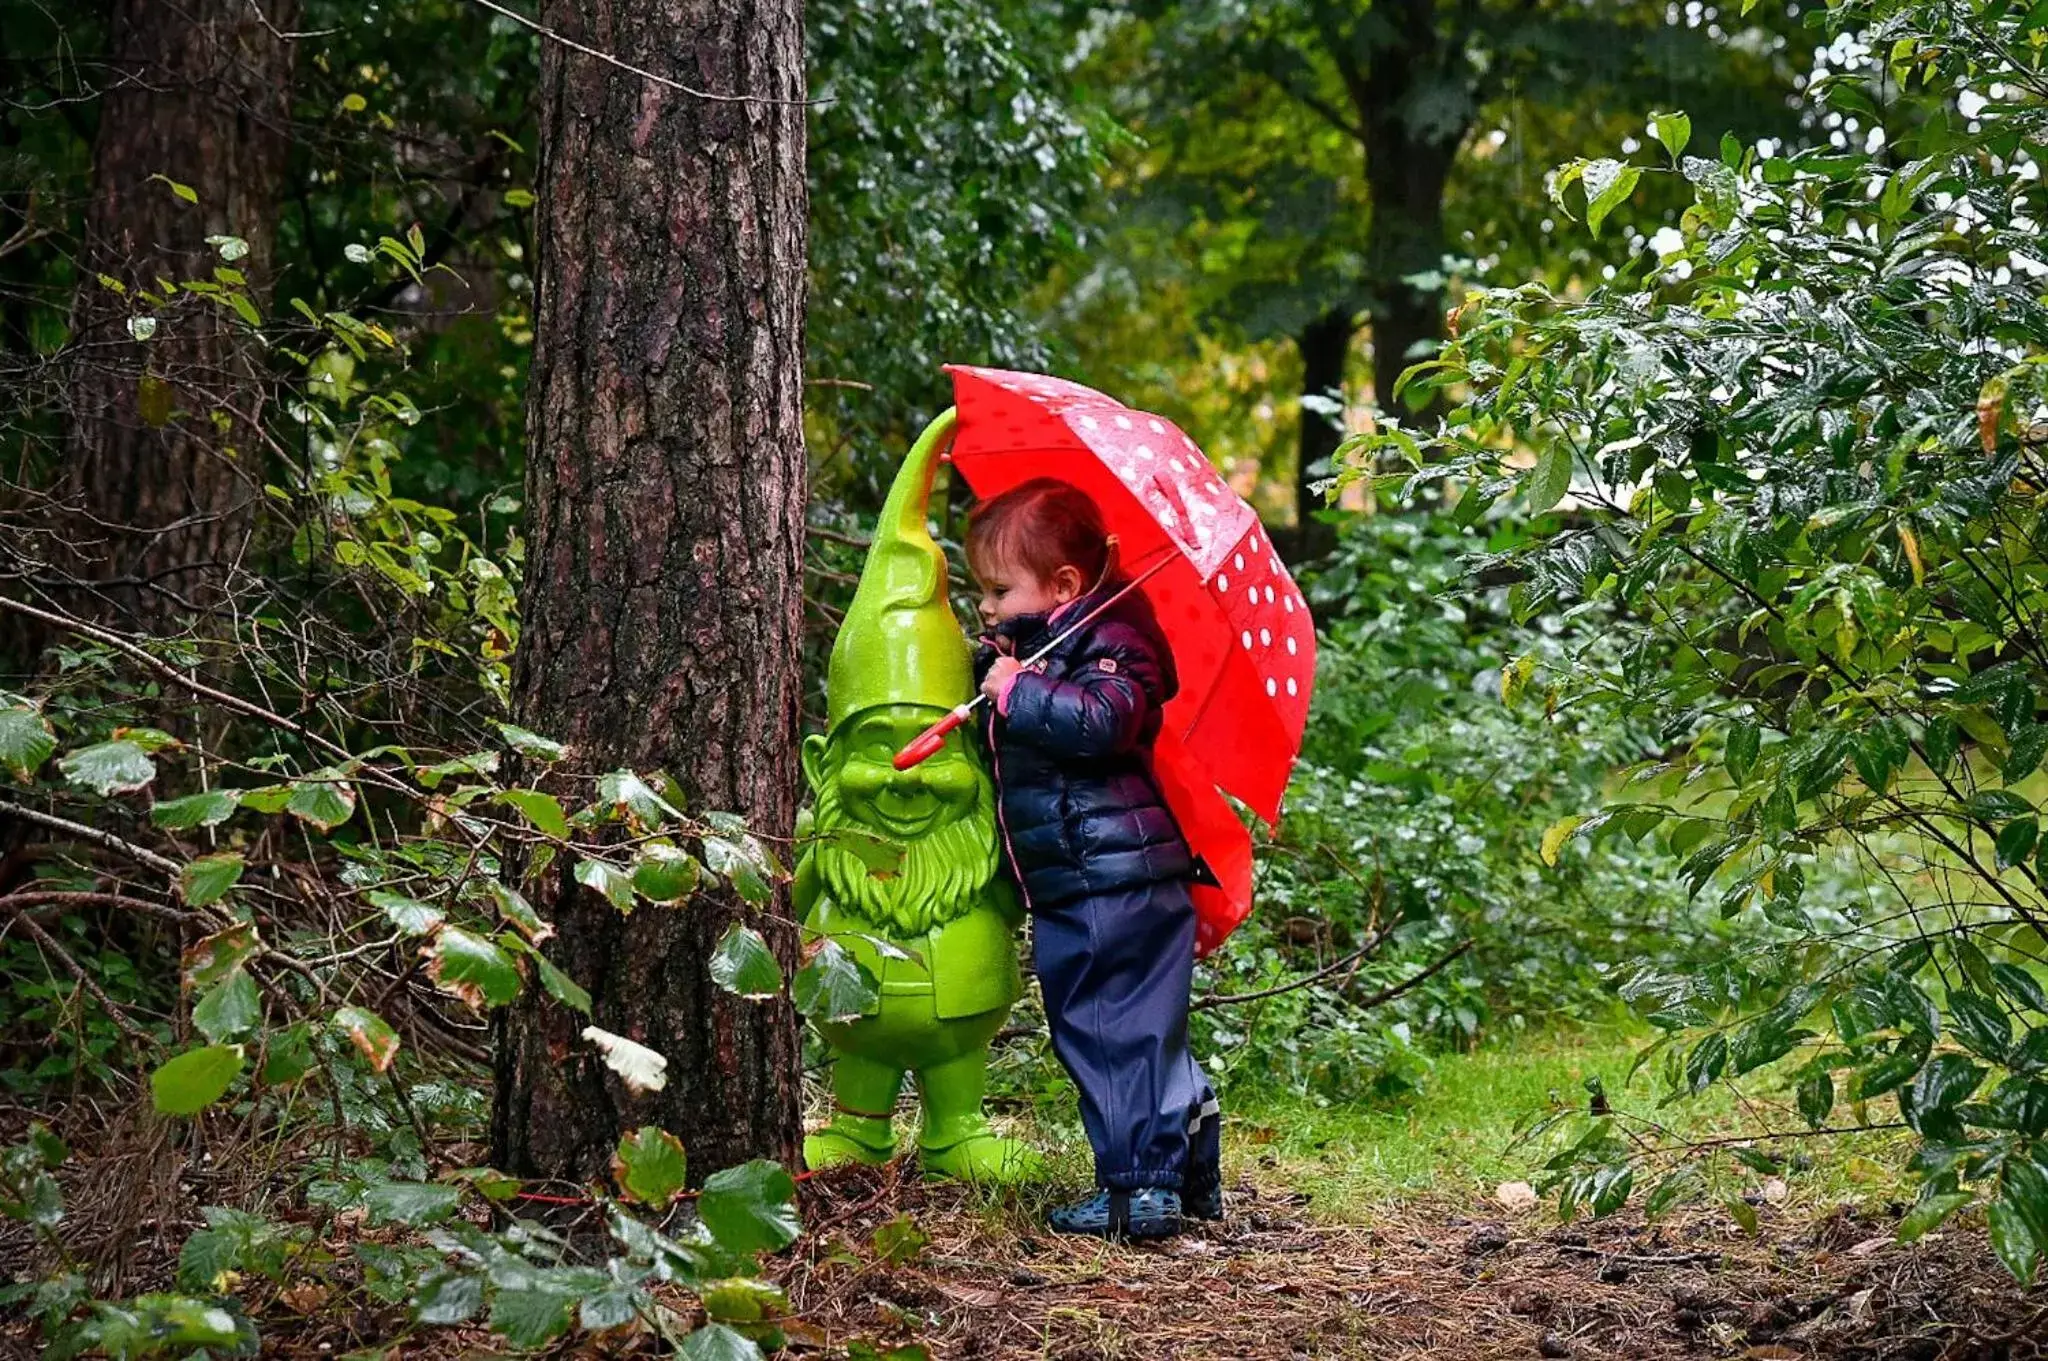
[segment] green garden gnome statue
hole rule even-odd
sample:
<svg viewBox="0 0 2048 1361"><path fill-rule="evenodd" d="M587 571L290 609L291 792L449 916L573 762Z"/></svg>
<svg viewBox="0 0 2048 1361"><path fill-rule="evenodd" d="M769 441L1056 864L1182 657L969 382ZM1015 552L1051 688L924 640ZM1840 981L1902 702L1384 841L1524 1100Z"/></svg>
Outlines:
<svg viewBox="0 0 2048 1361"><path fill-rule="evenodd" d="M887 1162L897 1150L891 1117L906 1073L915 1078L924 1107L918 1150L927 1175L1000 1181L1028 1174L1037 1164L1027 1147L993 1133L982 1109L989 1046L1022 989L1014 935L1022 919L1009 883L998 875L994 789L981 752L964 729L951 733L940 752L907 772L894 769L895 753L974 692L969 645L948 603L945 560L925 525L928 496L951 415L936 422L915 445L895 479L853 600L835 641L828 669L828 733L806 738L801 761L813 796L808 845L796 871L796 901L808 927L837 941L868 969L879 983L878 1001L858 1020L820 1025L833 1054L834 1118L804 1141L809 1166Z"/></svg>

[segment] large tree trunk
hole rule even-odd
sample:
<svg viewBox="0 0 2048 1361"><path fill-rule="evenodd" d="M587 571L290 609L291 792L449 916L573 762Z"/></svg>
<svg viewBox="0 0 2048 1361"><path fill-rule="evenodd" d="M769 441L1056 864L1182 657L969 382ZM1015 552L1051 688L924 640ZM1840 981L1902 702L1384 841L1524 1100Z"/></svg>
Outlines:
<svg viewBox="0 0 2048 1361"><path fill-rule="evenodd" d="M705 101L550 41L541 62L538 299L528 404L528 580L514 697L522 722L568 742L584 768L666 769L679 779L690 812L732 810L763 832L786 836L794 821L801 640L801 559L806 473L800 418L806 251L804 73L799 0L550 0L541 18L564 36L700 89L758 97L755 102ZM513 1173L582 1180L603 1174L621 1131L656 1123L684 1140L692 1177L756 1156L799 1156L799 1029L788 1001L747 1002L714 986L706 967L716 939L747 910L729 890L707 891L681 909L643 904L628 917L577 885L564 862L553 868L554 959L592 993L594 1025L639 1041L669 1058L664 1091L632 1095L579 1036L584 1019L531 990L506 1015L498 1049L494 1140L497 1163ZM753 916L787 966L795 961L794 930Z"/></svg>
<svg viewBox="0 0 2048 1361"><path fill-rule="evenodd" d="M1404 280L1440 270L1445 249L1444 194L1461 133L1442 143L1415 136L1397 105L1395 112L1370 124L1366 141L1367 170L1372 206L1366 241L1374 394L1379 405L1392 412L1405 409L1394 401L1394 387L1403 369L1426 358L1443 339L1445 317L1443 288L1417 288Z"/></svg>
<svg viewBox="0 0 2048 1361"><path fill-rule="evenodd" d="M81 586L74 604L111 622L152 629L191 609L211 609L245 546L260 488L261 351L228 309L197 295L173 295L153 306L137 295L162 290L158 281L212 280L225 261L207 237L240 237L250 250L227 267L242 271L259 297L271 264L277 207L289 150L289 100L295 44L279 35L298 22L299 0L175 0L114 0L110 17L112 61L94 148L93 191L86 219L85 264L74 314L72 412L67 438L65 546L50 556ZM152 316L154 338L132 339L130 318Z"/></svg>
<svg viewBox="0 0 2048 1361"><path fill-rule="evenodd" d="M1296 565L1322 557L1335 546L1335 527L1315 517L1327 504L1327 498L1313 486L1331 474L1326 464L1343 439L1342 417L1314 409L1324 401L1343 402L1346 362L1355 328L1352 314L1347 310L1332 310L1309 323L1295 339L1303 363L1302 404L1298 442L1296 499L1297 523L1291 558Z"/></svg>

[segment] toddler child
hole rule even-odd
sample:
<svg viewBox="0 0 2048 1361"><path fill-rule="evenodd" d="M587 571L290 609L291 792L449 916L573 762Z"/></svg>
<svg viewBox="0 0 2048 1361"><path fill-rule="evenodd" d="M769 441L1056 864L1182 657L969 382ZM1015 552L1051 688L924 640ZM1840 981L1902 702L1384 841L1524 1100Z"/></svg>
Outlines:
<svg viewBox="0 0 2048 1361"><path fill-rule="evenodd" d="M1171 652L1144 596L1135 590L1086 623L1034 667L1021 664L1071 622L1083 619L1121 588L1099 510L1078 488L1041 478L989 500L972 513L966 546L989 633L977 658L977 675L993 709L986 734L994 765L1003 849L1032 917L1034 959L1054 1048L1080 1091L1082 1121L1095 1154L1096 1194L1049 1217L1054 1230L1108 1237L1157 1238L1179 1232L1183 1216L1221 1218L1218 1104L1188 1045L1188 1021L1196 923L1187 882L1201 871L1151 775L1151 752L1177 684Z"/></svg>

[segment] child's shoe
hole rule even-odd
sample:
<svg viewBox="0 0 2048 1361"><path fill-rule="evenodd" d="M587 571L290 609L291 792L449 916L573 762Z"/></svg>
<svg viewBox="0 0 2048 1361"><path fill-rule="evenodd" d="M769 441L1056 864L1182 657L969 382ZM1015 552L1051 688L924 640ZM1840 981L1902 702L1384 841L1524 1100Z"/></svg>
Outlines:
<svg viewBox="0 0 2048 1361"><path fill-rule="evenodd" d="M1180 1193L1183 1217L1207 1221L1220 1221L1224 1216L1224 1202L1219 1168L1200 1169L1191 1169Z"/></svg>
<svg viewBox="0 0 2048 1361"><path fill-rule="evenodd" d="M1086 1200L1053 1211L1048 1217L1049 1227L1055 1232L1085 1235L1109 1239L1154 1240L1176 1235L1182 1230L1182 1205L1178 1192L1164 1188L1144 1188L1130 1192L1102 1189Z"/></svg>

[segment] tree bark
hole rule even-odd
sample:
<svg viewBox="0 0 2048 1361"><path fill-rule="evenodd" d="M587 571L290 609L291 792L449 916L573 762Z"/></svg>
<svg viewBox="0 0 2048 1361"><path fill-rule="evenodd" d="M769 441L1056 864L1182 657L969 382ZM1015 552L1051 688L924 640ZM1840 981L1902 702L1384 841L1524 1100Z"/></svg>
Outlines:
<svg viewBox="0 0 2048 1361"><path fill-rule="evenodd" d="M1330 475L1328 470L1319 473L1313 470L1332 457L1343 437L1342 419L1314 410L1306 400L1301 408L1298 444L1296 500L1297 526L1292 547L1292 563L1298 564L1318 559L1332 550L1336 541L1335 526L1316 518L1316 512L1327 507L1327 498L1312 485ZM1353 315L1348 309L1329 311L1308 324L1295 339L1303 364L1302 397L1343 401L1346 362L1355 328Z"/></svg>
<svg viewBox="0 0 2048 1361"><path fill-rule="evenodd" d="M75 605L111 623L157 629L181 613L217 606L232 564L242 556L261 489L262 351L227 308L191 293L144 301L142 292L163 293L160 281L215 280L217 267L240 270L258 298L270 269L277 211L290 145L288 116L295 44L282 37L298 20L300 0L215 0L114 0L110 17L112 82L102 96L85 236L85 268L74 308L72 410L68 423L64 547L50 556L83 585ZM241 237L248 255L228 263L207 237ZM151 316L154 337L133 339L130 319Z"/></svg>
<svg viewBox="0 0 2048 1361"><path fill-rule="evenodd" d="M1375 398L1388 411L1400 410L1392 395L1401 371L1428 356L1417 349L1433 350L1444 338L1444 289L1416 287L1403 280L1440 269L1445 249L1444 194L1462 132L1447 142L1429 141L1410 130L1398 107L1368 126L1366 142L1367 177L1372 205L1366 241Z"/></svg>
<svg viewBox="0 0 2048 1361"><path fill-rule="evenodd" d="M796 808L805 457L801 429L802 329L806 280L805 85L799 0L550 0L541 20L576 41L702 90L755 97L750 103L701 100L550 41L541 62L537 325L528 396L528 580L514 691L521 722L568 742L585 769L667 770L679 780L690 813L728 809L765 834L788 835ZM714 942L742 916L764 932L787 968L797 956L786 901L771 915L751 912L728 890L704 890L684 908L643 905L627 916L574 882L566 859L552 868L553 959L592 993L592 1024L656 1049L669 1059L664 1091L634 1095L579 1036L586 1020L529 989L503 1018L496 1058L495 1159L509 1172L582 1181L603 1175L621 1131L655 1123L683 1139L692 1178L753 1157L799 1157L800 1030L788 1000L747 1002L716 987L707 972Z"/></svg>

